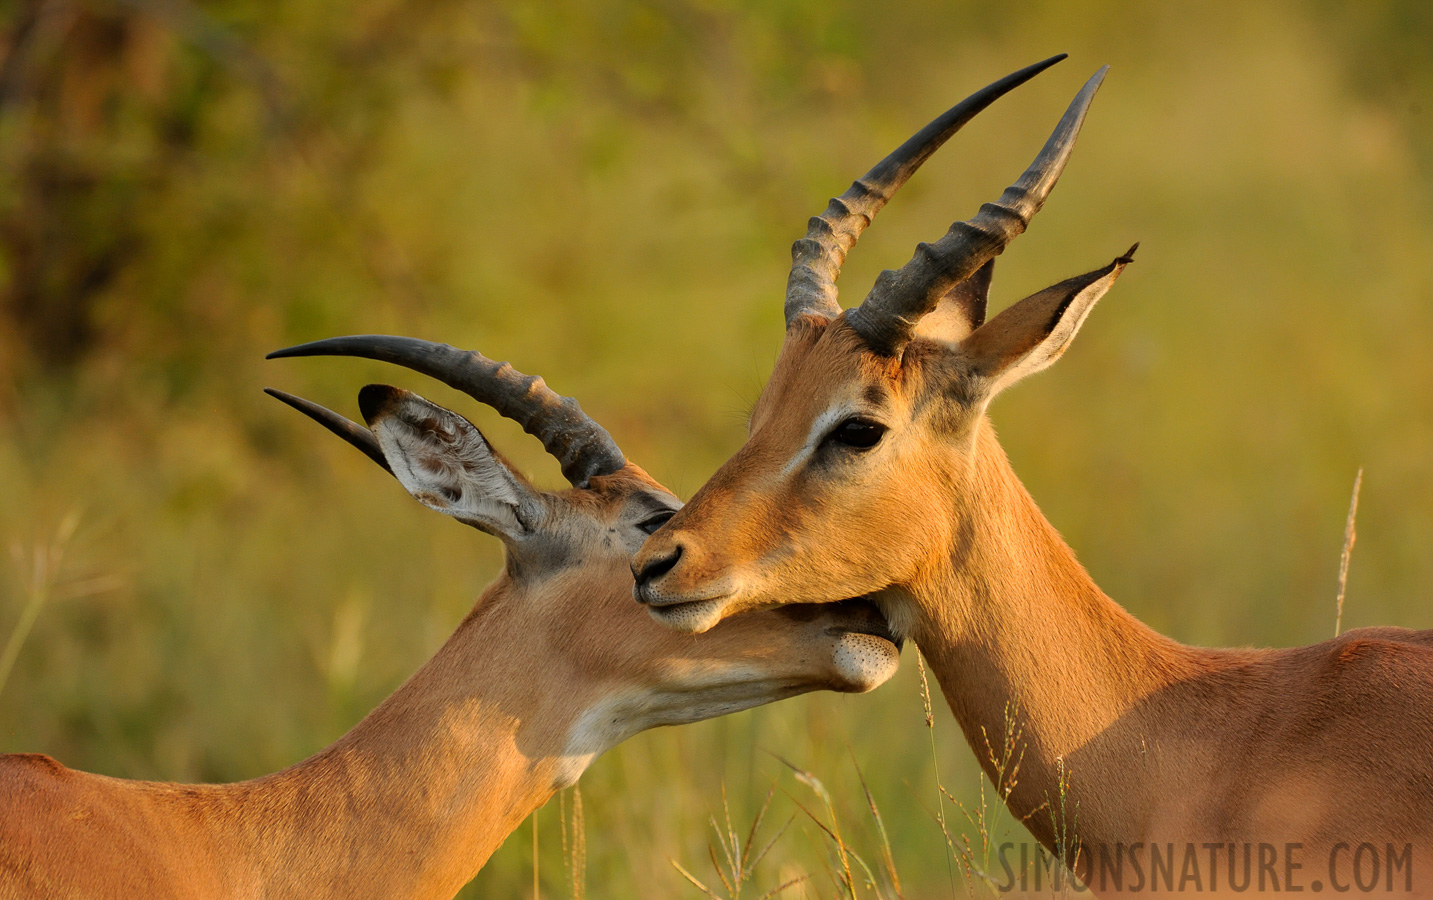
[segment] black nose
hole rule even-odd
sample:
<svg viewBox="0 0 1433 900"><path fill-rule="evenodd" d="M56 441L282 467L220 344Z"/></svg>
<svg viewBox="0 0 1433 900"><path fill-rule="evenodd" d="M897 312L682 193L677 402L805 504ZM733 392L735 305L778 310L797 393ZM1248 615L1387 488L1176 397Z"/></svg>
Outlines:
<svg viewBox="0 0 1433 900"><path fill-rule="evenodd" d="M634 570L634 577L638 588L644 587L651 581L662 576L673 568L681 557L683 550L682 545L677 545L668 555L650 561L639 571Z"/></svg>

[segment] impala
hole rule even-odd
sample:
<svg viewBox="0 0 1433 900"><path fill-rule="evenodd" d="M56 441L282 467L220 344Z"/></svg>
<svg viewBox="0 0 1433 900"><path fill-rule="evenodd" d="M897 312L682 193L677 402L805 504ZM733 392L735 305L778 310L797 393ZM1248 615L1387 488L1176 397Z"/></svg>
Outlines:
<svg viewBox="0 0 1433 900"><path fill-rule="evenodd" d="M236 784L190 785L132 781L69 770L45 755L0 755L0 898L450 897L475 874L511 830L606 749L644 729L705 719L812 690L866 691L890 676L899 653L874 606L796 607L741 617L697 640L661 627L630 602L629 555L680 506L676 498L623 456L605 430L541 382L478 355L412 339L368 336L319 341L272 355L342 354L389 360L435 376L516 420L560 460L573 489L543 493L513 470L465 418L400 389L370 384L359 395L368 430L308 401L271 391L365 452L424 504L505 541L507 566L442 648L402 687L333 745L282 772Z"/></svg>
<svg viewBox="0 0 1433 900"><path fill-rule="evenodd" d="M1026 752L1006 802L1046 847L1062 853L1088 875L1099 851L1150 841L1302 843L1310 859L1362 840L1433 851L1433 631L1365 628L1313 646L1288 649L1212 649L1185 646L1152 631L1099 590L1016 478L985 414L998 393L1056 360L1131 259L1132 249L1105 266L1038 292L985 321L993 259L1030 224L1065 166L1104 69L1087 81L1030 167L1013 186L898 269L882 273L860 306L842 311L834 285L845 255L891 194L961 125L996 97L1062 58L1058 56L994 83L943 114L835 199L795 244L785 303L786 337L773 372L752 413L747 442L635 556L636 596L659 621L696 633L737 612L873 596L897 631L913 638L929 660L954 715L992 780L1001 777L985 748L1007 734L1005 710L1018 707ZM1051 814L1059 799L1068 819Z"/></svg>

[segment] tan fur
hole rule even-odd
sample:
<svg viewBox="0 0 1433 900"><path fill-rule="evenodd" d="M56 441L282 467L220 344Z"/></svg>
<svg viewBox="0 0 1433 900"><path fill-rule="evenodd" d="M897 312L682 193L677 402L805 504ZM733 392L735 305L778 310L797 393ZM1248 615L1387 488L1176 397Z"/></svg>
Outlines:
<svg viewBox="0 0 1433 900"><path fill-rule="evenodd" d="M636 570L681 548L679 563L641 587L649 603L676 603L723 588L722 614L774 606L788 600L822 602L875 592L893 625L906 627L929 659L957 721L992 778L986 740L1001 746L1007 706L1017 705L1026 747L1010 807L1048 848L1055 849L1054 802L1060 766L1069 773L1070 835L1087 848L1139 841L1303 842L1311 860L1340 841L1412 842L1423 892L1433 887L1433 631L1363 629L1311 647L1276 650L1228 650L1185 647L1148 629L1100 591L1018 482L983 411L1018 349L1038 345L1035 369L1054 359L1079 325L1048 320L1064 311L1041 292L1022 310L942 342L918 338L899 360L871 354L844 321L809 317L792 329L752 421L749 441L637 555ZM843 404L889 426L880 443L865 452L836 449L793 466L814 421ZM1101 270L1100 294L1123 265ZM1083 317L1095 296L1076 301L1073 314Z"/></svg>
<svg viewBox="0 0 1433 900"><path fill-rule="evenodd" d="M795 608L741 617L694 639L658 625L631 598L630 556L645 535L635 524L650 515L652 498L674 507L677 500L631 465L612 476L594 478L591 489L544 495L543 548L507 567L440 651L394 694L334 745L285 771L234 785L187 785L130 781L70 770L44 755L0 755L0 898L345 898L450 897L473 876L512 829L607 747L644 728L705 718L816 689L866 690L891 673L895 647L884 670L855 666L842 655L866 650L873 612Z"/></svg>

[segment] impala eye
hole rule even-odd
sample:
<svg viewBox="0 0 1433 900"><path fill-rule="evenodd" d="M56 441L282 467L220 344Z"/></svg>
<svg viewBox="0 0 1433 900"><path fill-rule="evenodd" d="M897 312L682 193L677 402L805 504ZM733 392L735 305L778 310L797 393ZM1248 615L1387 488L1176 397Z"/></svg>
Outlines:
<svg viewBox="0 0 1433 900"><path fill-rule="evenodd" d="M668 510L656 514L644 520L637 525L638 529L649 535L653 534L670 520L675 515L675 511Z"/></svg>
<svg viewBox="0 0 1433 900"><path fill-rule="evenodd" d="M828 439L849 447L862 450L871 448L878 442L886 431L886 426L872 420L859 418L852 418L844 421L828 435Z"/></svg>

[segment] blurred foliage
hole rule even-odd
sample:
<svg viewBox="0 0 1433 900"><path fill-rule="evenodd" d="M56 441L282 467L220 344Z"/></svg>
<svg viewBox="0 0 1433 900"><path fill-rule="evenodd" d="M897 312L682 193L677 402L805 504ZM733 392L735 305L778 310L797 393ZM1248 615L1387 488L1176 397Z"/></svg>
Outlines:
<svg viewBox="0 0 1433 900"><path fill-rule="evenodd" d="M741 420L778 348L787 247L823 201L954 99L1014 68L1063 49L1073 58L993 107L934 159L854 252L843 281L852 304L876 275L1001 189L1025 164L1081 80L1100 63L1114 64L1067 177L1036 225L1002 260L995 293L1002 304L1143 241L1140 258L1055 372L1004 398L993 412L1018 471L1105 590L1155 627L1187 642L1289 645L1330 637L1343 518L1355 468L1367 467L1344 623L1428 627L1433 537L1433 265L1433 12L1420 0L1236 4L908 2L887 10L848 0L559 0L542 4L406 0L112 0L8 0L0 13L0 537L16 550L0 573L0 637L8 637L34 595L33 560L76 521L41 612L0 696L0 750L43 750L74 766L130 777L228 781L280 768L334 739L433 651L500 565L497 544L422 510L357 455L259 394L270 382L346 410L365 380L397 380L466 411L472 406L410 375L354 361L262 362L266 350L335 333L390 332L432 337L509 358L581 399L638 462L686 494L742 441ZM864 806L851 755L879 800L908 897L947 892L951 877L930 808L935 774L911 671L872 697L810 697L695 727L643 735L600 760L583 780L593 896L693 896L666 856L695 869L707 854L705 824L725 785L739 824L784 770L761 747L819 774L854 821ZM819 835L799 819L757 873L769 887L807 871L814 879L783 896L830 895ZM519 896L529 880L530 830L521 829L468 890L474 896ZM948 715L940 714L936 736L944 784L975 797L979 771ZM556 467L514 427L477 410L472 414L521 465L556 484ZM554 896L564 884L555 810L542 812L543 881Z"/></svg>

